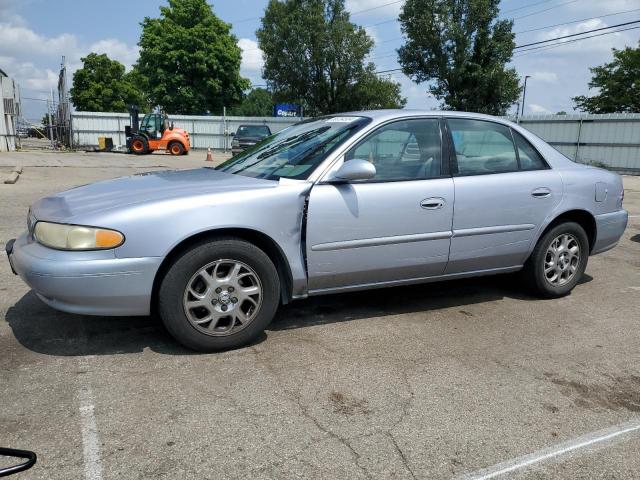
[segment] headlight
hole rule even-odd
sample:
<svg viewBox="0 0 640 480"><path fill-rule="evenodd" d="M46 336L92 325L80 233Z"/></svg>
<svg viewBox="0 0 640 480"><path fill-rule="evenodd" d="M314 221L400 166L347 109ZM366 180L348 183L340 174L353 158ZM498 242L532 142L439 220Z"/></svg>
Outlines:
<svg viewBox="0 0 640 480"><path fill-rule="evenodd" d="M68 250L85 250L108 249L120 246L124 241L124 235L117 231L113 230L83 226L52 223L39 221L35 224L34 235L38 242L50 248Z"/></svg>
<svg viewBox="0 0 640 480"><path fill-rule="evenodd" d="M232 142L232 146L239 146L239 140L237 139L233 139Z"/></svg>

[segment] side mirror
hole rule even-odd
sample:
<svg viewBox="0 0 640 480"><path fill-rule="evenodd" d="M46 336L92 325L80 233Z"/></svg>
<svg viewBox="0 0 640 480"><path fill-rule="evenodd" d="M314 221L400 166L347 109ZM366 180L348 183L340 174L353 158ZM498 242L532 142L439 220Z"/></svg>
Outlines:
<svg viewBox="0 0 640 480"><path fill-rule="evenodd" d="M358 180L367 180L373 178L376 174L376 169L374 165L368 161L360 159L354 159L352 160L344 161L341 167L329 177L329 182L346 182Z"/></svg>
<svg viewBox="0 0 640 480"><path fill-rule="evenodd" d="M235 135L235 132L231 132L230 135L232 137L236 136Z"/></svg>

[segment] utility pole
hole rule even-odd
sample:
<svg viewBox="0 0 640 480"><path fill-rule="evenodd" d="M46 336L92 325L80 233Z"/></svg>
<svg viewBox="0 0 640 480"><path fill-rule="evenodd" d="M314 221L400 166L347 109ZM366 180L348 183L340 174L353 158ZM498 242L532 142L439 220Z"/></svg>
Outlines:
<svg viewBox="0 0 640 480"><path fill-rule="evenodd" d="M226 106L223 106L223 127L224 137L223 148L225 153L227 152L228 138L229 133L227 124L226 113Z"/></svg>
<svg viewBox="0 0 640 480"><path fill-rule="evenodd" d="M523 93L522 104L522 111L521 115L523 116L524 115L525 107L526 92L527 84L527 80L532 77L528 75L526 75L524 81Z"/></svg>
<svg viewBox="0 0 640 480"><path fill-rule="evenodd" d="M47 108L49 128L49 134L51 146L52 149L55 150L54 144L53 131L53 124L52 120L51 111L53 107L53 89L51 89L50 95L50 99L47 100Z"/></svg>

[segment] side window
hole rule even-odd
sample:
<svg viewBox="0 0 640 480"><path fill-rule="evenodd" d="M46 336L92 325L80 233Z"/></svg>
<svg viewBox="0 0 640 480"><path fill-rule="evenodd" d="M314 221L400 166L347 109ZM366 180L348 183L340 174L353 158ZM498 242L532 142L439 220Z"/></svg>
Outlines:
<svg viewBox="0 0 640 480"><path fill-rule="evenodd" d="M518 170L518 162L509 127L488 121L449 118L448 122L453 140L459 175L472 175L510 172Z"/></svg>
<svg viewBox="0 0 640 480"><path fill-rule="evenodd" d="M345 161L356 159L366 160L374 164L376 168L376 176L370 181L388 181L411 180L434 178L441 176L441 140L439 119L414 119L395 122L384 126L372 133L348 152L345 156Z"/></svg>
<svg viewBox="0 0 640 480"><path fill-rule="evenodd" d="M522 135L512 129L513 136L518 150L521 170L539 170L548 168L544 160L541 156Z"/></svg>

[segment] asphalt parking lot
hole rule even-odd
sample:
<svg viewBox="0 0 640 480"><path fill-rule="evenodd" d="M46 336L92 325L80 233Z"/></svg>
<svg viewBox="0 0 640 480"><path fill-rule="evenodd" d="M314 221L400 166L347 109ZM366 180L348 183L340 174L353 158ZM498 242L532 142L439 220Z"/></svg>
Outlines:
<svg viewBox="0 0 640 480"><path fill-rule="evenodd" d="M640 465L640 177L625 177L625 205L632 218L618 248L590 259L583 281L568 298L540 301L523 292L513 275L329 296L300 301L282 309L264 337L251 347L219 354L195 354L176 345L153 318L101 318L59 313L42 304L11 271L5 258L0 263L0 445L37 451L38 465L15 478L61 479L162 478L321 478L325 479L392 478L525 478L637 479ZM1 153L0 178L18 163L25 167L16 185L0 185L0 245L25 229L27 207L40 196L85 183L148 170L205 166L203 151L179 158L157 155L143 157L109 154Z"/></svg>

